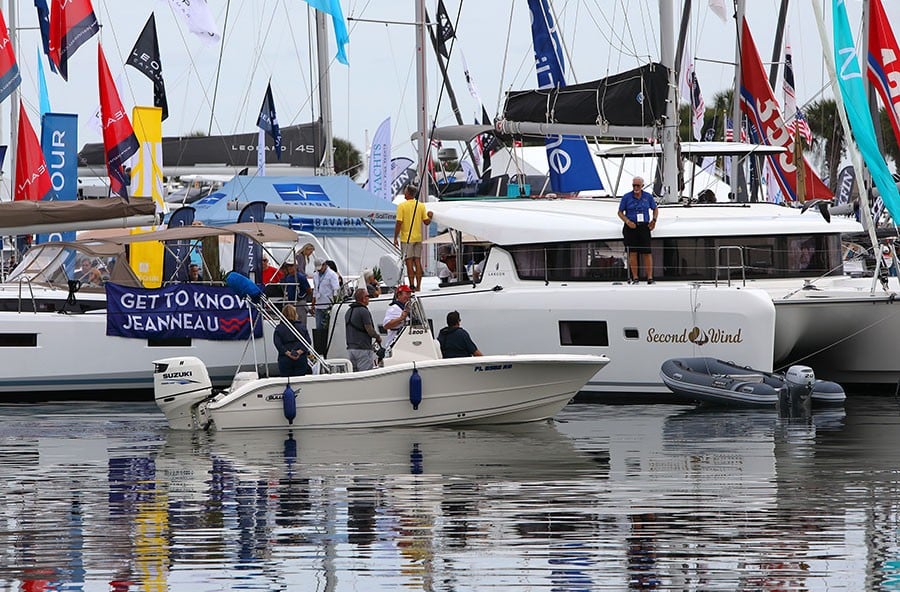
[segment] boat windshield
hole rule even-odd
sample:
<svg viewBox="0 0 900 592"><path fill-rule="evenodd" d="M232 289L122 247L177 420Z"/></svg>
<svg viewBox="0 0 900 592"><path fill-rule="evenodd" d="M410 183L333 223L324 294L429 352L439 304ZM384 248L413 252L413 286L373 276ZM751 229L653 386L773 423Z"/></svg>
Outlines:
<svg viewBox="0 0 900 592"><path fill-rule="evenodd" d="M35 246L26 252L20 264L12 270L6 280L7 283L29 283L64 289L68 289L70 279L82 281L81 289L90 289L103 290L103 285L117 270L116 264L120 260L124 261L124 253L115 252L108 249L97 249L87 245L82 246L74 243L53 242ZM135 281L130 281L134 276L130 272L122 274L120 269L116 282L134 285ZM118 265L122 269L128 265Z"/></svg>

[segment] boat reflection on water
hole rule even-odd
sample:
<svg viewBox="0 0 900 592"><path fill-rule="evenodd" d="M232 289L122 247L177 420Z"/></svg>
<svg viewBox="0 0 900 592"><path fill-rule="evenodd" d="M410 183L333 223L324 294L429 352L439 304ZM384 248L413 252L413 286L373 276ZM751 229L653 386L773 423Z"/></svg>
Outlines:
<svg viewBox="0 0 900 592"><path fill-rule="evenodd" d="M845 409L824 409L803 420L782 418L770 410L703 410L673 405L618 406L571 404L552 422L489 429L273 430L190 432L169 430L151 404L126 413L106 405L13 407L0 405L0 477L4 482L4 528L0 530L0 589L90 589L149 590L233 589L238 582L259 589L333 590L395 588L443 590L532 586L568 591L588 589L770 590L775 589L874 589L894 576L900 537L893 525L900 509L895 468L900 457L900 419L894 399L851 399Z"/></svg>

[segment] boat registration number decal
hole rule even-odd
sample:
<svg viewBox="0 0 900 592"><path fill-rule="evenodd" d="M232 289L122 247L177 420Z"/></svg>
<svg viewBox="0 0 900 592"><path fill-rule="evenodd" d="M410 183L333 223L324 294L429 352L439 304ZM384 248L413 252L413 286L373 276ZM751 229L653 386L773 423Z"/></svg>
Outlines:
<svg viewBox="0 0 900 592"><path fill-rule="evenodd" d="M498 364L494 365L475 366L474 372L483 372L501 370L505 370L511 368L513 364Z"/></svg>

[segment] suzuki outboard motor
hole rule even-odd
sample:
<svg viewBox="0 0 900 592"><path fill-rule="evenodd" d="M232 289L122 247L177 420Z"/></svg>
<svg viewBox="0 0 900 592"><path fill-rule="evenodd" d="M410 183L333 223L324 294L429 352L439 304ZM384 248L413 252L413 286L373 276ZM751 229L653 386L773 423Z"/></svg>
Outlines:
<svg viewBox="0 0 900 592"><path fill-rule="evenodd" d="M816 379L813 370L807 366L795 365L790 367L785 374L784 386L780 389L779 400L780 416L785 417L801 417L808 416L811 412L812 390L816 383Z"/></svg>
<svg viewBox="0 0 900 592"><path fill-rule="evenodd" d="M166 417L170 428L182 430L204 429L209 422L197 408L212 395L212 385L207 369L201 360L195 357L177 357L154 361L154 397L157 404Z"/></svg>

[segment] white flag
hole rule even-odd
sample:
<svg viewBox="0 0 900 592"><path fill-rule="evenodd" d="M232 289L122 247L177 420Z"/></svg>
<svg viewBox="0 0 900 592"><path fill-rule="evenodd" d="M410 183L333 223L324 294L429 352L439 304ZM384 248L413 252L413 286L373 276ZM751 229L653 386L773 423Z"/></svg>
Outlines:
<svg viewBox="0 0 900 592"><path fill-rule="evenodd" d="M709 7L723 22L727 22L727 10L725 4L725 0L709 0Z"/></svg>
<svg viewBox="0 0 900 592"><path fill-rule="evenodd" d="M221 40L221 34L213 18L206 0L168 0L169 4L175 12L179 14L184 18L190 32L201 38L206 44L211 45L218 44Z"/></svg>
<svg viewBox="0 0 900 592"><path fill-rule="evenodd" d="M379 126L373 137L368 160L368 182L367 187L372 194L388 202L392 201L393 197L391 190L392 179L391 172L391 142L390 117L388 117Z"/></svg>

